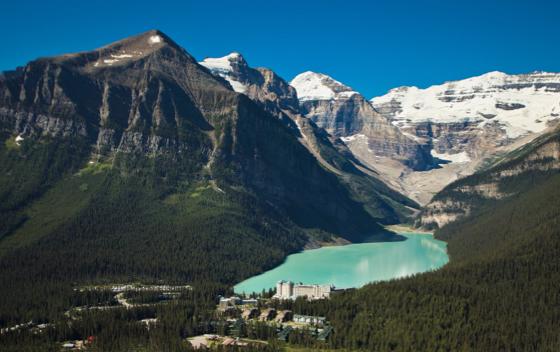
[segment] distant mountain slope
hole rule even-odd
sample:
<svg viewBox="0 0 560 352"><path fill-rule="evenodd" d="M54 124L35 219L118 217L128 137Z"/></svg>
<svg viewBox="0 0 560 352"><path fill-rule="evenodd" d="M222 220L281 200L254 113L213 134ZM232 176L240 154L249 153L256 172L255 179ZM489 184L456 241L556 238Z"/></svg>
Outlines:
<svg viewBox="0 0 560 352"><path fill-rule="evenodd" d="M375 109L403 132L420 142L430 145L431 155L442 162L441 168L432 170L426 174L405 173L400 179L406 194L416 190L422 192L420 203L426 203L431 196L456 179L471 174L486 163L486 159L501 155L526 143L560 122L560 75L556 73L539 72L517 75L510 75L500 72L491 72L480 76L433 86L423 89L415 87L401 87L393 89L383 96L373 98L371 102Z"/></svg>
<svg viewBox="0 0 560 352"><path fill-rule="evenodd" d="M560 172L560 132L557 128L555 131L543 135L522 147L507 154L482 170L470 176L451 183L435 196L430 203L425 206L417 222L419 226L428 227L439 227L470 214L479 214L491 209L499 200L507 200L529 190L544 180Z"/></svg>
<svg viewBox="0 0 560 352"><path fill-rule="evenodd" d="M372 216L366 204L336 174L324 167L299 139L297 126L291 126L258 103L234 91L228 82L215 76L162 32L150 31L92 51L35 60L18 70L4 74L0 79L0 279L2 302L0 311L3 321L21 321L35 313L44 318L60 311L69 289L75 282L136 279L231 284L278 264L287 254L302 249L313 234L342 236L348 240L383 239L386 233L378 223L388 211L396 222L399 218L390 200L374 195L379 201L377 218ZM55 304L40 305L54 293L60 293Z"/></svg>
<svg viewBox="0 0 560 352"><path fill-rule="evenodd" d="M412 139L404 135L385 118L376 112L368 101L358 92L326 75L313 72L305 72L295 77L290 83L297 91L302 114L314 121L318 126L325 129L334 136L342 138L356 156L372 167L379 161L375 158L388 157L401 163L413 169L423 170L431 167L432 162L429 150Z"/></svg>
<svg viewBox="0 0 560 352"><path fill-rule="evenodd" d="M560 347L556 326L560 312L560 203L559 132L543 137L486 170L456 182L440 193L442 197L460 202L459 208L466 205L472 207L470 212L436 231L435 236L448 242L449 264L437 271L395 281L368 285L358 290L334 297L328 302L303 303L297 308L308 314L325 315L332 323L336 333L331 342L330 347L375 351L498 351L557 351ZM492 194L509 193L498 198L487 198L489 181L498 183L492 190Z"/></svg>
<svg viewBox="0 0 560 352"><path fill-rule="evenodd" d="M232 53L221 58L207 58L200 63L216 75L225 79L236 89L245 94L283 122L294 134L300 142L304 146L313 154L321 165L338 176L339 180L344 184L355 199L365 204L368 212L382 223L405 222L418 205L390 188L380 179L380 175L369 169L359 162L345 144L337 138L330 135L323 129L319 127L310 119L301 115L298 99L295 89L272 71L266 68L251 68L240 53Z"/></svg>

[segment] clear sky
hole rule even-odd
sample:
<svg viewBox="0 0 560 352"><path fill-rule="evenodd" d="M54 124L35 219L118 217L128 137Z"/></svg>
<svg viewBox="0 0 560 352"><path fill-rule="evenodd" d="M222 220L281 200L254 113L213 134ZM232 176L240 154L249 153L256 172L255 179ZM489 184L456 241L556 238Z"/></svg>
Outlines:
<svg viewBox="0 0 560 352"><path fill-rule="evenodd" d="M92 49L116 40L151 29L161 29L198 59L225 55L232 51L241 51L251 66L269 66L288 81L302 71L310 70L328 74L370 97L383 94L389 89L403 85L427 86L497 70L509 73L522 73L536 70L560 71L560 0L455 0L382 1L332 0L224 1L220 0L174 1L154 0L118 1L72 0L3 0L0 5L0 30L1 34L0 70L12 69L38 57Z"/></svg>

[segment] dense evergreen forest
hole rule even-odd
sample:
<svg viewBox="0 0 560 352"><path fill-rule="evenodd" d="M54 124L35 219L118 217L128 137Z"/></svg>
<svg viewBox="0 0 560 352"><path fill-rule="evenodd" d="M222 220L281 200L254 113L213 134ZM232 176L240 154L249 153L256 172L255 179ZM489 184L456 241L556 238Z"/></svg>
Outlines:
<svg viewBox="0 0 560 352"><path fill-rule="evenodd" d="M159 170L170 170L158 164L143 165L141 173L123 175L119 163L146 163L146 160L118 160L83 167L87 148L77 141L47 140L35 145L24 144L16 152L6 135L0 151L0 203L2 219L0 233L0 328L28 322L50 324L44 333L36 334L27 329L0 335L1 351L58 351L62 340L97 337L92 348L101 351L181 351L190 349L183 339L197 334L220 331L220 323L213 314L218 294L231 294L231 284L275 265L288 254L301 248L304 236L302 230L286 219L279 210L269 204L262 204L248 191L231 188L226 192L202 176L178 184L179 176L158 174ZM285 303L285 307L301 313L327 316L335 330L329 341L319 343L304 332L290 335L289 343L301 347L375 351L557 351L560 345L560 257L560 176L557 171L527 173L508 180L504 188L524 190L499 201L479 202L474 213L439 230L436 236L447 241L451 263L442 269L410 278L372 285L336 296L327 301ZM113 305L111 295L102 292L91 295L77 293L75 289L86 284L136 281L190 284L195 288L183 293L178 300L149 307L84 312L79 319L68 319L67 312L71 307L101 303ZM263 327L255 326L244 332L247 336L275 341L272 332ZM256 350L277 351L285 347L272 342L266 346L254 346ZM159 323L148 330L137 321L158 317Z"/></svg>
<svg viewBox="0 0 560 352"><path fill-rule="evenodd" d="M229 285L272 265L299 246L296 226L290 229L274 223L270 214L250 213L252 198L231 198L202 183L186 187L185 193L168 194L140 177L128 178L125 183L116 175L98 166L79 171L80 177L61 178L63 185L47 192L45 204L36 204L27 228L34 231L56 225L57 218L76 211L75 220L57 227L57 237L40 236L10 249L0 257L1 283L0 323L3 327L31 320L55 324L47 334L17 333L0 336L4 351L57 350L61 339L96 335L98 350L129 350L133 345L148 350L184 350L183 338L202 332L215 331L218 327L200 326L201 322L210 322L217 295L229 293ZM302 335L292 335L290 343L306 347L377 351L495 351L556 351L559 345L560 308L560 174L550 172L535 174L529 190L480 208L476 214L449 225L437 232L438 237L447 240L451 263L441 270L401 280L369 285L361 289L339 295L328 301L286 303L300 313L326 316L336 330L326 346ZM182 300L155 308L88 313L79 323L65 326L64 312L79 302L104 299L108 297L76 297L76 283L139 279L156 280L193 283L196 289ZM85 192L93 205L80 208L79 202L43 223L43 207L65 201ZM148 331L137 324L137 320L156 316L164 323ZM52 180L38 177L51 172L38 172L36 181L21 184L33 190ZM227 237L223 227L234 227L243 233L244 241ZM185 211L184 223L169 222L169 217L177 211ZM200 249L199 255L184 256L182 249L191 246ZM122 220L139 213L136 223ZM153 252L169 254L163 258L153 258ZM5 156L3 167L10 168L9 155ZM210 201L216 214L206 214ZM225 266L220 258L232 258ZM170 236L170 241L161 241L162 236ZM140 187L151 192L135 192ZM203 230L207 237L195 236ZM268 346L271 351L282 347ZM526 182L528 175L519 178Z"/></svg>
<svg viewBox="0 0 560 352"><path fill-rule="evenodd" d="M204 282L230 284L276 265L289 253L303 247L305 235L270 205L263 204L248 192L229 189L227 193L219 191L215 185L202 178L178 186L170 181L170 175L156 175L157 170L166 169L158 165L143 168L146 174L121 176L118 169L102 164L81 168L72 158L79 159L81 151L66 150L76 146L73 142L52 141L14 151L7 148L0 149L0 195L5 239L0 242L0 297L0 325L4 326L34 319L52 319L63 311L75 283L128 281L137 280L189 283ZM34 199L42 196L30 206L23 206L28 199ZM14 189L13 177L21 180ZM15 225L20 226L14 231L8 231ZM70 172L64 172L71 165Z"/></svg>
<svg viewBox="0 0 560 352"><path fill-rule="evenodd" d="M514 195L438 231L437 236L448 241L450 263L440 270L406 279L370 285L327 301L310 303L298 302L298 309L310 314L320 314L328 316L336 330L330 346L360 350L381 351L557 351L560 347L560 293L560 175L556 171L537 177L529 191Z"/></svg>

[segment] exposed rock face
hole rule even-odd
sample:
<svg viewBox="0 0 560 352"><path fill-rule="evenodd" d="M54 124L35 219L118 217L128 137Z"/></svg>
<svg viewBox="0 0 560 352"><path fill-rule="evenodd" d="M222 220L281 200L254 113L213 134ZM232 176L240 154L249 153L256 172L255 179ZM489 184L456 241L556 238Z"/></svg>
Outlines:
<svg viewBox="0 0 560 352"><path fill-rule="evenodd" d="M267 106L273 106L289 110L296 113L298 109L298 102L295 89L272 71L266 68L251 68L241 54L234 52L224 57L218 58L207 58L199 63L206 67L213 73L227 80L236 92L244 93L252 99L258 101Z"/></svg>
<svg viewBox="0 0 560 352"><path fill-rule="evenodd" d="M331 231L354 239L372 229L379 229L377 221L363 209L363 204L353 199L348 190L334 174L326 170L298 140L296 124L288 118L291 125L272 114L298 108L294 89L267 70L251 70L240 57L228 62L239 69L238 82L252 82L244 88L259 104L231 89L240 87L215 76L163 33L150 31L93 51L35 60L22 69L0 76L0 126L2 137L11 135L17 142L31 143L47 136L58 138L78 138L91 148L90 160L123 160L112 166L128 174L144 167L135 160L156 160L162 163L157 172L163 182L170 179L188 182L199 179L209 180L223 189L242 189L256 194L263 203L270 204L300 226ZM173 178L167 178L166 173L173 173Z"/></svg>
<svg viewBox="0 0 560 352"><path fill-rule="evenodd" d="M417 221L417 225L430 228L443 226L449 223L469 214L474 210L479 210L490 202L509 197L522 191L524 187L531 187L532 182L538 182L539 174L551 174L558 173L560 169L560 129L542 136L521 148L512 152L504 158L487 169L453 183L446 187L442 192L438 193L430 203L425 206Z"/></svg>
<svg viewBox="0 0 560 352"><path fill-rule="evenodd" d="M77 135L86 136L87 134L86 127L84 123L41 114L35 114L31 112L23 112L1 107L0 110L0 122L4 125L13 126L12 132L19 135L42 134L53 136L66 136Z"/></svg>
<svg viewBox="0 0 560 352"><path fill-rule="evenodd" d="M405 134L431 146L433 156L448 163L442 170L435 170L424 176L437 179L443 176L452 180L472 173L487 159L509 151L519 143L526 143L557 123L560 110L560 74L540 72L521 75L509 75L499 72L491 72L484 75L422 89L415 87L402 87L394 89L384 96L373 98L371 102L376 110L388 119ZM401 178L406 189L416 175L408 174ZM434 187L425 190L433 194L441 189L437 182L433 182Z"/></svg>
<svg viewBox="0 0 560 352"><path fill-rule="evenodd" d="M339 82L325 75L312 72L306 72L296 76L290 83L296 88L302 113L334 136L341 138L360 159L370 165L375 165L377 157L388 157L398 160L412 169L423 170L431 167L432 161L427 146L420 144L406 136L390 124L388 120L376 112L371 105L362 95Z"/></svg>
<svg viewBox="0 0 560 352"><path fill-rule="evenodd" d="M335 136L331 135L313 121L300 113L300 105L294 88L271 70L264 68L252 69L239 53L232 53L222 58L206 58L201 64L209 69L212 73L227 80L233 88L245 94L283 122L294 134L300 142L304 146L312 153L320 164L328 170L337 175L341 181L348 187L351 193L355 191L355 178L370 179L372 188L368 191L377 203L376 208L385 208L387 211L378 211L372 212L383 222L399 218L400 210L396 211L394 207L383 199L389 197L393 201L412 207L418 206L389 188L379 179L378 175L368 175L357 169L356 165L361 164L343 142ZM348 96L352 99L355 92L349 93L343 87L334 88L339 96ZM368 102L360 96L360 103L371 108ZM391 143L384 140L378 140L378 145ZM399 133L393 127L391 131ZM394 147L389 145L386 149Z"/></svg>
<svg viewBox="0 0 560 352"><path fill-rule="evenodd" d="M36 60L30 63L16 74L6 75L0 82L0 100L2 104L2 118L13 132L26 135L83 136L95 143L95 149L100 153L142 151L149 153L157 153L165 149L184 150L195 146L188 138L181 141L180 134L195 136L205 145L199 157L206 160L212 143L204 134L213 128L203 116L223 113L223 108L216 104L204 104L205 112L198 108L206 99L197 88L203 86L217 96L221 93L226 100L228 87L218 81L210 74L200 69L193 58L162 33L151 31L141 35L123 40L95 51Z"/></svg>

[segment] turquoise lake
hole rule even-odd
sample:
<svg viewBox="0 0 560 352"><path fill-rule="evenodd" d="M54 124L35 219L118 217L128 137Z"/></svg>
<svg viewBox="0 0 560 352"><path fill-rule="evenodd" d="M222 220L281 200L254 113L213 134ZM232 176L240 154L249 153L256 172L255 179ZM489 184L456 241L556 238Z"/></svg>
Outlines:
<svg viewBox="0 0 560 352"><path fill-rule="evenodd" d="M425 272L439 268L449 261L445 242L434 239L431 234L420 234L400 233L407 239L403 241L367 243L328 247L304 251L299 253L290 255L283 264L271 270L243 281L234 287L235 292L240 293L260 292L275 287L277 280L289 280L297 283L301 282L305 284L332 284L339 288L361 287L367 283L404 277L417 273Z"/></svg>

